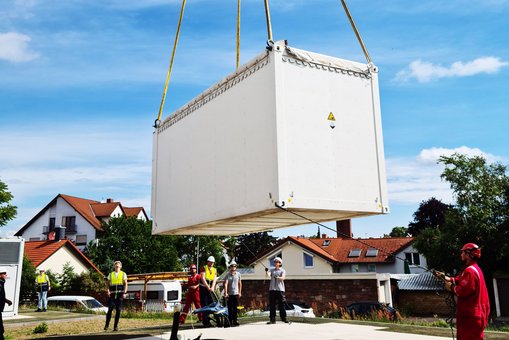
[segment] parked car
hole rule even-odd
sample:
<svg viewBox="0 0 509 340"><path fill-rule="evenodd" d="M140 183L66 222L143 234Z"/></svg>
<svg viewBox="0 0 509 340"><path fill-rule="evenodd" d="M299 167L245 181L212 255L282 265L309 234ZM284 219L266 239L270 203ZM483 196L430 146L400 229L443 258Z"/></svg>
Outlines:
<svg viewBox="0 0 509 340"><path fill-rule="evenodd" d="M78 310L82 309L97 312L107 312L108 308L101 304L99 301L92 297L88 296L52 296L48 298L48 306L51 307L62 308L66 310Z"/></svg>
<svg viewBox="0 0 509 340"><path fill-rule="evenodd" d="M306 304L302 302L287 301L285 304L285 308L288 317L305 317L314 318L315 314L312 308ZM250 311L246 313L246 315L263 316L269 316L269 307L267 306L264 310ZM276 314L278 315L279 313L276 305Z"/></svg>
<svg viewBox="0 0 509 340"><path fill-rule="evenodd" d="M369 316L375 313L386 313L390 320L398 320L398 314L397 310L385 303L378 302L374 301L367 301L365 302L356 302L348 305L346 308L351 317L353 318L356 316Z"/></svg>

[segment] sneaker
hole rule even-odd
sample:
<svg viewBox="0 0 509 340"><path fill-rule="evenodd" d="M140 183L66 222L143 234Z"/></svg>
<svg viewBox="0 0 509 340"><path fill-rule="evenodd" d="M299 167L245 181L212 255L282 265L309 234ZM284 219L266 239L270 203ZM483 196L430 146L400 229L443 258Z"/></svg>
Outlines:
<svg viewBox="0 0 509 340"><path fill-rule="evenodd" d="M267 324L274 324L277 322L273 321L268 321Z"/></svg>
<svg viewBox="0 0 509 340"><path fill-rule="evenodd" d="M288 324L289 322L289 321L285 319L286 320L282 320L283 322Z"/></svg>
<svg viewBox="0 0 509 340"><path fill-rule="evenodd" d="M43 311L39 308L34 312L41 312Z"/></svg>
<svg viewBox="0 0 509 340"><path fill-rule="evenodd" d="M104 329L106 332L108 330L108 326L105 326Z"/></svg>
<svg viewBox="0 0 509 340"><path fill-rule="evenodd" d="M48 309L43 309L42 312L46 312L47 310Z"/></svg>
<svg viewBox="0 0 509 340"><path fill-rule="evenodd" d="M235 327L240 326L239 322L237 321L235 321L231 324Z"/></svg>
<svg viewBox="0 0 509 340"><path fill-rule="evenodd" d="M118 328L116 327L112 330L116 332L117 330L118 332Z"/></svg>

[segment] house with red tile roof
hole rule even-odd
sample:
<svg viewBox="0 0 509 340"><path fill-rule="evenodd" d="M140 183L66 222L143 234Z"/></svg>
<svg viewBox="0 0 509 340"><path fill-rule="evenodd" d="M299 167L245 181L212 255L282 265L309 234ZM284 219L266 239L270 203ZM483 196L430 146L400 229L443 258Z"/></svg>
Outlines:
<svg viewBox="0 0 509 340"><path fill-rule="evenodd" d="M59 194L51 201L14 235L23 237L26 241L36 241L60 239L67 239L74 243L82 251L89 242L100 238L103 223L107 223L110 218L116 216L132 216L144 220L148 220L148 217L143 207L124 207L120 202L116 202L112 199L108 199L104 202L81 198L63 194Z"/></svg>
<svg viewBox="0 0 509 340"><path fill-rule="evenodd" d="M376 301L392 304L396 285L394 277L405 273L405 260L408 260L411 273L416 274L423 272L427 264L425 258L413 248L414 239L409 237L393 238L352 238L350 227L340 232L338 223L337 237L305 238L307 237L290 236L280 240L273 246L257 256L248 265L252 266L252 271L243 275L243 299L247 308L255 308L265 304L265 294L260 289L268 290L265 269L273 266L273 260L277 256L282 258L286 276L285 283L287 300L302 301L312 306L319 316L357 301Z"/></svg>
<svg viewBox="0 0 509 340"><path fill-rule="evenodd" d="M93 270L102 275L101 271L96 266L69 240L61 240L57 241L25 241L24 254L38 270L43 269L50 270L55 274L62 274L65 263L73 266L75 274L88 273Z"/></svg>

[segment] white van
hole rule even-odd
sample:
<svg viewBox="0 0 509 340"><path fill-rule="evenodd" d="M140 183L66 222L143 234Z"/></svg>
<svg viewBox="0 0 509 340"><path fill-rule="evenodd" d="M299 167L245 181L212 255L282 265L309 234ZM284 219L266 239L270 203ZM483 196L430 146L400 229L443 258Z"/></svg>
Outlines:
<svg viewBox="0 0 509 340"><path fill-rule="evenodd" d="M101 304L99 301L92 297L88 296L74 296L71 295L67 296L54 296L48 297L48 307L53 307L60 308L68 310L77 310L81 309L90 310L96 312L102 312L106 313L108 310L108 308Z"/></svg>
<svg viewBox="0 0 509 340"><path fill-rule="evenodd" d="M144 304L144 310L150 312L174 312L176 307L179 307L182 299L182 289L180 281L176 280L166 280L162 281L149 281L147 284L147 292ZM144 284L143 281L132 281L134 282L129 282L126 296L126 300L137 301L141 301L143 297Z"/></svg>

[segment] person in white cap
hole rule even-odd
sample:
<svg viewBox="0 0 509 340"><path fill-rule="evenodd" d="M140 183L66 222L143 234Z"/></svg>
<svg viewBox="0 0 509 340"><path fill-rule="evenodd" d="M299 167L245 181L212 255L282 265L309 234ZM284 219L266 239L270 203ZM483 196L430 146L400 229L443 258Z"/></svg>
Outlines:
<svg viewBox="0 0 509 340"><path fill-rule="evenodd" d="M0 268L0 340L4 340L4 328L3 324L2 313L4 309L5 304L12 305L12 301L6 298L5 289L5 281L7 277L7 272L5 268L1 267Z"/></svg>
<svg viewBox="0 0 509 340"><path fill-rule="evenodd" d="M229 266L229 271L226 275L224 281L224 295L227 299L229 326L239 326L237 314L238 310L239 300L242 294L242 289L241 274L237 270L237 263L233 260Z"/></svg>
<svg viewBox="0 0 509 340"><path fill-rule="evenodd" d="M46 312L47 308L47 294L51 289L51 285L50 280L48 276L45 272L45 268L39 268L39 275L37 275L35 281L37 289L38 303L38 307L37 312Z"/></svg>
<svg viewBox="0 0 509 340"><path fill-rule="evenodd" d="M270 320L267 324L274 324L276 316L276 304L277 302L280 317L283 322L288 323L286 315L285 304L286 301L285 296L285 288L284 281L286 272L282 267L282 259L279 257L274 257L274 267L270 269L266 268L266 275L270 277L269 296L269 308L270 312L269 316Z"/></svg>
<svg viewBox="0 0 509 340"><path fill-rule="evenodd" d="M107 294L109 298L108 307L108 311L106 315L106 320L104 330L108 330L109 325L111 318L113 309L115 309L114 331L118 331L118 327L123 299L125 298L127 291L127 285L128 283L127 274L121 270L122 266L122 262L118 261L114 261L114 270L108 275L107 282Z"/></svg>
<svg viewBox="0 0 509 340"><path fill-rule="evenodd" d="M207 265L201 268L200 273L201 278L200 293L200 298L201 306L204 307L214 302L211 295L215 290L217 279L217 271L214 266L215 260L214 256L209 256L207 260ZM208 315L203 314L203 325L206 327L212 327Z"/></svg>

